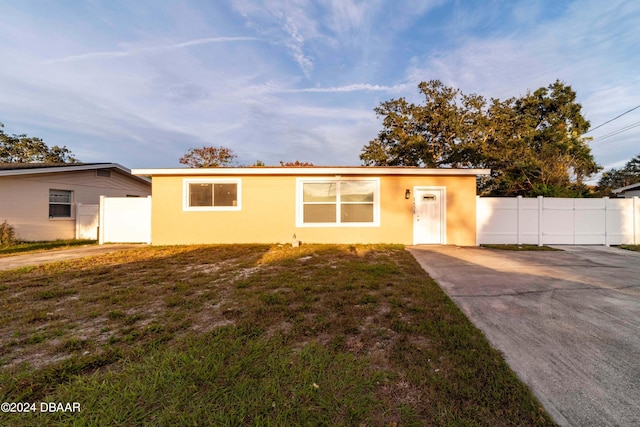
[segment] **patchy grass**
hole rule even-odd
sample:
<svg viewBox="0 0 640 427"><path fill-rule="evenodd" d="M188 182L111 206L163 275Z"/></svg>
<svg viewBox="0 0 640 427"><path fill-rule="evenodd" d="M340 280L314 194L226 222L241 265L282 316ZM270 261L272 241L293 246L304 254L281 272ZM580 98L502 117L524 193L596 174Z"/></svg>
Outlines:
<svg viewBox="0 0 640 427"><path fill-rule="evenodd" d="M519 251L562 251L562 249L553 248L545 245L541 246L529 244L524 244L520 245L514 244L482 244L481 246L486 248L502 250Z"/></svg>
<svg viewBox="0 0 640 427"><path fill-rule="evenodd" d="M76 246L80 246L96 244L97 240L78 240L75 239L71 240L61 240L37 242L22 242L7 246L0 247L0 257L26 253L27 252L33 253L46 251L54 249L65 249Z"/></svg>
<svg viewBox="0 0 640 427"><path fill-rule="evenodd" d="M304 245L300 247L255 245L147 247L22 270L0 272L0 398L4 401L80 402L80 413L0 414L0 424L16 425L369 425L554 425L549 416L482 335L401 246L372 245Z"/></svg>
<svg viewBox="0 0 640 427"><path fill-rule="evenodd" d="M619 245L619 248L633 251L640 252L640 245L636 245L622 244L624 245Z"/></svg>

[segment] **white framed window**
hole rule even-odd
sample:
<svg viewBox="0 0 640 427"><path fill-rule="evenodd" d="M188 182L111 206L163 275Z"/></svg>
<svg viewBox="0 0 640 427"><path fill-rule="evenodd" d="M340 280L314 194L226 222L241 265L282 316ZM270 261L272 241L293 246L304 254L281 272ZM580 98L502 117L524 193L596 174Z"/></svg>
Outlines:
<svg viewBox="0 0 640 427"><path fill-rule="evenodd" d="M379 178L297 178L296 226L301 227L354 227L379 226L379 189L380 183Z"/></svg>
<svg viewBox="0 0 640 427"><path fill-rule="evenodd" d="M58 218L72 218L73 191L65 190L49 189L49 219Z"/></svg>
<svg viewBox="0 0 640 427"><path fill-rule="evenodd" d="M204 178L200 179L194 178L192 179L184 179L183 184L183 210L188 211L237 211L241 210L241 179L212 179Z"/></svg>

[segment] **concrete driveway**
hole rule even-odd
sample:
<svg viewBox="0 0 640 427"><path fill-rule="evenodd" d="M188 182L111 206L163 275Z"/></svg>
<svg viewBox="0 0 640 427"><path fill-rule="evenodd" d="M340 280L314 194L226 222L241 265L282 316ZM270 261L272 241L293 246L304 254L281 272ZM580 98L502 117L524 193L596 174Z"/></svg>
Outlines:
<svg viewBox="0 0 640 427"><path fill-rule="evenodd" d="M79 258L134 248L147 246L142 244L106 244L104 245L92 245L75 247L68 249L54 249L46 251L27 254L22 255L18 254L13 256L0 257L0 271L23 267Z"/></svg>
<svg viewBox="0 0 640 427"><path fill-rule="evenodd" d="M473 323L482 330L494 346L503 353L510 366L531 389L558 423L565 426L640 426L640 253L598 246L562 246L563 252L519 252L449 246L415 246L408 249L423 267L459 306Z"/></svg>

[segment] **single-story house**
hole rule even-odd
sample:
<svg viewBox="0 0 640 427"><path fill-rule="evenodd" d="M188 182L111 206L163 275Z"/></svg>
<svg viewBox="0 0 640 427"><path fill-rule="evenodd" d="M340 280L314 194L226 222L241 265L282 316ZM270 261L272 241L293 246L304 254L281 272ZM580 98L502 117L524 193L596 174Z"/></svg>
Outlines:
<svg viewBox="0 0 640 427"><path fill-rule="evenodd" d="M296 241L312 243L379 243L476 245L476 179L478 175L489 175L489 169L434 169L403 167L250 167L246 168L133 169L133 175L152 176L152 211L151 232L153 244L246 243L290 243Z"/></svg>
<svg viewBox="0 0 640 427"><path fill-rule="evenodd" d="M612 190L613 193L618 197L631 198L636 197L640 197L640 183L636 183L630 185Z"/></svg>
<svg viewBox="0 0 640 427"><path fill-rule="evenodd" d="M119 197L145 197L151 195L151 183L149 178L132 175L129 169L114 163L54 164L32 163L1 163L0 168L0 222L7 221L15 230L18 239L30 241L82 238L90 238L97 239L97 224L98 206L101 195Z"/></svg>

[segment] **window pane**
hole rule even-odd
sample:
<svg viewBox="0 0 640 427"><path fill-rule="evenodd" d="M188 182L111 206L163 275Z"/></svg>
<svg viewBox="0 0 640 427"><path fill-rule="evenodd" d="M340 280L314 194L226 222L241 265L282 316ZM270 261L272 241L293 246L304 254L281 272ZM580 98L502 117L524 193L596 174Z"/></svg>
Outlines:
<svg viewBox="0 0 640 427"><path fill-rule="evenodd" d="M71 218L71 204L49 204L49 217L56 217Z"/></svg>
<svg viewBox="0 0 640 427"><path fill-rule="evenodd" d="M373 204L343 204L340 206L341 212L341 222L373 222L374 213Z"/></svg>
<svg viewBox="0 0 640 427"><path fill-rule="evenodd" d="M303 202L336 202L336 183L303 183Z"/></svg>
<svg viewBox="0 0 640 427"><path fill-rule="evenodd" d="M66 203L70 204L71 202L71 196L72 192L71 191L59 190L50 190L49 198L49 202L52 203Z"/></svg>
<svg viewBox="0 0 640 427"><path fill-rule="evenodd" d="M336 204L312 204L310 205L304 205L304 209L303 220L306 223L336 223Z"/></svg>
<svg viewBox="0 0 640 427"><path fill-rule="evenodd" d="M189 206L212 206L212 200L213 192L212 190L213 184L201 183L194 183L189 185L189 189L190 195L189 202Z"/></svg>
<svg viewBox="0 0 640 427"><path fill-rule="evenodd" d="M373 202L375 187L375 181L342 181L340 186L341 200L343 202Z"/></svg>
<svg viewBox="0 0 640 427"><path fill-rule="evenodd" d="M214 206L237 206L237 184L233 183L229 184L215 184L214 189Z"/></svg>

